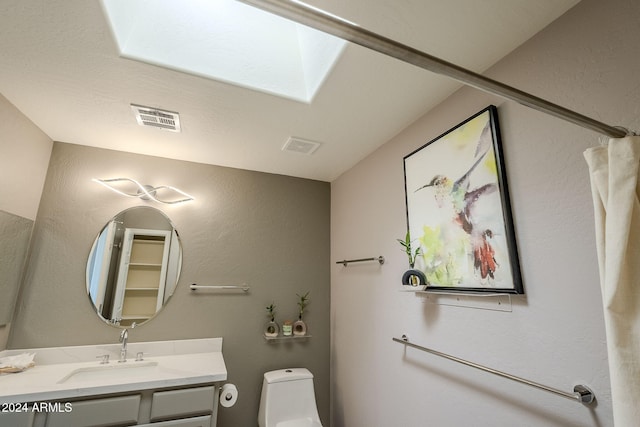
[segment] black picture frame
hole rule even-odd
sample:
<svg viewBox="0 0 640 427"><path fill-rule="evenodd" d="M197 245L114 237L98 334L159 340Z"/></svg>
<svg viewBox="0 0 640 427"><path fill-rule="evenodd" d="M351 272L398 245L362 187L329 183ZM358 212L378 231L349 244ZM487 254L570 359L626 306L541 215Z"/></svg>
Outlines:
<svg viewBox="0 0 640 427"><path fill-rule="evenodd" d="M504 162L496 106L490 105L404 157L405 196L408 230L412 244L421 249L414 268L424 272L427 280L427 290L469 293L503 293L524 294Z"/></svg>

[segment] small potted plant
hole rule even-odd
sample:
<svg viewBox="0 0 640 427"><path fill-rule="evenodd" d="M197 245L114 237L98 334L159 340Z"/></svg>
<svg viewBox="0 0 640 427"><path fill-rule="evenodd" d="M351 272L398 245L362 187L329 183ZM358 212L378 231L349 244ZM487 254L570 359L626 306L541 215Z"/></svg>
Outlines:
<svg viewBox="0 0 640 427"><path fill-rule="evenodd" d="M309 297L308 299L309 292L305 293L307 294L302 295L296 294L299 300L297 304L299 307L299 314L298 319L293 325L293 334L296 336L305 336L307 333L307 328L306 324L302 319L305 307L309 304Z"/></svg>
<svg viewBox="0 0 640 427"><path fill-rule="evenodd" d="M266 307L266 309L270 320L265 327L264 334L266 337L271 338L277 337L279 334L279 327L275 320L275 306L273 303Z"/></svg>
<svg viewBox="0 0 640 427"><path fill-rule="evenodd" d="M413 290L424 290L427 285L425 273L415 268L415 264L417 257L422 255L422 250L420 246L414 249L413 248L409 229L404 239L396 239L401 245L408 258L410 269L403 274L402 281L403 286L407 287Z"/></svg>

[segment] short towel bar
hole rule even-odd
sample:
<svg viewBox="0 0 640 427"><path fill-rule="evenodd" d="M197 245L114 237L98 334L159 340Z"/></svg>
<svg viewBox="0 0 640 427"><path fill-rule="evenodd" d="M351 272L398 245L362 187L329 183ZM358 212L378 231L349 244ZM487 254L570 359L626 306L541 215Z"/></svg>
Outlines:
<svg viewBox="0 0 640 427"><path fill-rule="evenodd" d="M360 262L375 261L379 262L380 265L384 264L385 260L383 256L366 258L359 259L347 260L337 261L336 264L342 264L346 267L349 263L355 263Z"/></svg>
<svg viewBox="0 0 640 427"><path fill-rule="evenodd" d="M509 374L462 359L443 353L415 344L411 343L406 335L403 335L402 338L391 338L395 341L404 345L424 351L456 362L515 381L562 396L569 399L575 400L586 405L591 404L595 399L594 393L587 387L583 385L575 385L573 393L563 391Z"/></svg>
<svg viewBox="0 0 640 427"><path fill-rule="evenodd" d="M189 286L191 290L205 289L214 290L239 290L247 293L250 289L248 285L244 284L240 285L220 285L212 286L198 285L194 283Z"/></svg>

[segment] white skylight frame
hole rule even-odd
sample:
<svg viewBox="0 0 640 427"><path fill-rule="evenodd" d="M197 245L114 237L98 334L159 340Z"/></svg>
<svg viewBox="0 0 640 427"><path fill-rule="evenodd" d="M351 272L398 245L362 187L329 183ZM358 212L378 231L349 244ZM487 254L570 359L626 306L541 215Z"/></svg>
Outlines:
<svg viewBox="0 0 640 427"><path fill-rule="evenodd" d="M346 46L346 41L233 0L101 0L102 5L121 55L128 58L268 93L303 102L310 103L325 80Z"/></svg>

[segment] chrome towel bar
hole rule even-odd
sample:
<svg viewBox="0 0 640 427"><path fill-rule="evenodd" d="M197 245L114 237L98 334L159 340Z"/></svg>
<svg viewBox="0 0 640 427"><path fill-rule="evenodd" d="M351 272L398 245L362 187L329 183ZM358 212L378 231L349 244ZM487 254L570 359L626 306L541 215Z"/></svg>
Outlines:
<svg viewBox="0 0 640 427"><path fill-rule="evenodd" d="M384 264L385 260L383 256L382 256L377 257L365 258L360 259L348 260L337 261L336 264L342 264L346 267L349 263L354 263L372 261L378 261L380 265Z"/></svg>
<svg viewBox="0 0 640 427"><path fill-rule="evenodd" d="M487 372L518 382L540 389L550 392L563 397L577 401L586 405L591 404L595 399L594 393L587 387L583 385L575 385L573 393L566 392L519 377L462 359L440 352L415 344L411 343L406 335L402 335L402 338L392 338L394 341L405 345L414 348L466 365Z"/></svg>
<svg viewBox="0 0 640 427"><path fill-rule="evenodd" d="M192 291L200 289L217 290L238 290L242 291L246 293L250 290L249 286L245 284L239 285L220 285L212 286L198 285L194 283L189 286Z"/></svg>

